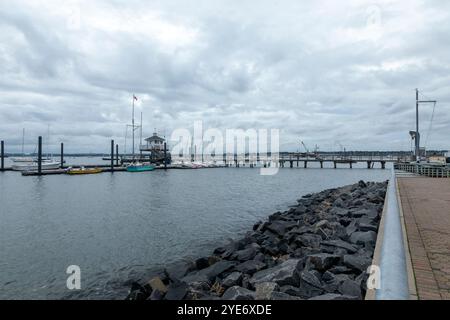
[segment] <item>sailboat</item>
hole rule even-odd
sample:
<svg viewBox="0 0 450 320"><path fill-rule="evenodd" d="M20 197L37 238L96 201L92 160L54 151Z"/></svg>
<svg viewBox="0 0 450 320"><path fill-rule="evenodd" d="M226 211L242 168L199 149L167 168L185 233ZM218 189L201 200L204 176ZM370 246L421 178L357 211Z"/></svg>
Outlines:
<svg viewBox="0 0 450 320"><path fill-rule="evenodd" d="M33 159L31 162L24 162L19 164L15 164L11 166L12 170L17 171L37 171L38 169L38 161ZM41 164L41 168L42 170L46 170L59 169L60 167L60 163L52 160L42 160Z"/></svg>
<svg viewBox="0 0 450 320"><path fill-rule="evenodd" d="M39 166L38 165L38 159L34 158L22 158L22 161L14 161L18 163L11 166L12 170L17 171L37 171ZM41 170L48 170L59 169L61 165L60 162L54 161L51 157L47 156L48 157L42 157L41 160ZM50 138L50 129L48 129L48 138L47 142ZM24 136L25 130L23 130L23 147L24 145ZM23 148L22 146L22 150L23 152ZM47 147L48 149L48 144Z"/></svg>
<svg viewBox="0 0 450 320"><path fill-rule="evenodd" d="M25 163L33 162L33 158L31 157L25 157L24 149L25 137L25 128L23 128L22 137L22 156L18 157L12 157L11 160L16 163L19 162L27 162Z"/></svg>
<svg viewBox="0 0 450 320"><path fill-rule="evenodd" d="M149 163L143 163L136 161L133 162L126 167L127 172L141 172L152 171L156 168L155 167ZM134 160L135 158L135 145L134 132L136 129L134 118L134 102L138 100L136 96L133 93L132 110L132 145L132 155ZM141 114L141 122L139 128L140 126L140 145L142 145L142 111Z"/></svg>

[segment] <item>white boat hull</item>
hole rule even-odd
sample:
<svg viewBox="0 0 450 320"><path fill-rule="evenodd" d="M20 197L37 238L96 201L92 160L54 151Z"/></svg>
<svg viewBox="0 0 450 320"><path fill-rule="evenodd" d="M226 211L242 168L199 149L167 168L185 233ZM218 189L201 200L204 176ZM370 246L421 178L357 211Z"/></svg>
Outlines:
<svg viewBox="0 0 450 320"><path fill-rule="evenodd" d="M33 162L31 163L12 165L12 170L17 171L36 171L38 170L38 166L37 162ZM60 167L60 163L58 162L42 162L41 167L42 170L46 170L59 169Z"/></svg>
<svg viewBox="0 0 450 320"><path fill-rule="evenodd" d="M10 159L14 162L28 162L28 163L36 161L33 158L29 157L15 157Z"/></svg>

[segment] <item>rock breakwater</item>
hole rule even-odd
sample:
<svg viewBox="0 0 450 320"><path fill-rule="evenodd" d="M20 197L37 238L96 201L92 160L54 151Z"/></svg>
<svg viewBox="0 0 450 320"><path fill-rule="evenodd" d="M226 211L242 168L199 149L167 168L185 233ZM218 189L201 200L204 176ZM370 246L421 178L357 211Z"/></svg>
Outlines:
<svg viewBox="0 0 450 320"><path fill-rule="evenodd" d="M127 299L136 300L171 300L192 299L211 300L215 299L234 300L299 300L304 299L321 300L354 300L363 299L366 291L367 269L371 264L388 182L377 183L360 181L359 183L303 196L296 205L283 212L277 212L269 216L267 221L260 221L242 238L215 249L210 256L202 257L188 263L182 262L168 266L145 284L133 283Z"/></svg>

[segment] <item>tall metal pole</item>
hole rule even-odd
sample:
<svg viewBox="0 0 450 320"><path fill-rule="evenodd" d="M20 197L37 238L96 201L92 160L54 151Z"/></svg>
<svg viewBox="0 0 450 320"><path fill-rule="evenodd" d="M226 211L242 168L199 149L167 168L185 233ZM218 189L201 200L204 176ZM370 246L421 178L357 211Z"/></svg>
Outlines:
<svg viewBox="0 0 450 320"><path fill-rule="evenodd" d="M38 175L41 175L42 171L42 136L39 136L38 139Z"/></svg>
<svg viewBox="0 0 450 320"><path fill-rule="evenodd" d="M436 104L438 102L435 100L419 100L419 91L420 90L416 89L416 128L415 141L416 145L415 146L415 151L416 161L419 162L420 160L420 142L419 123L419 104L422 103L432 103Z"/></svg>
<svg viewBox="0 0 450 320"><path fill-rule="evenodd" d="M135 147L134 132L135 128L134 121L134 103L135 97L133 94L132 109L132 152L133 158L134 160L135 151Z"/></svg>
<svg viewBox="0 0 450 320"><path fill-rule="evenodd" d="M416 162L419 162L420 160L420 143L419 124L419 92L417 88L416 91L416 125L415 144L415 154Z"/></svg>

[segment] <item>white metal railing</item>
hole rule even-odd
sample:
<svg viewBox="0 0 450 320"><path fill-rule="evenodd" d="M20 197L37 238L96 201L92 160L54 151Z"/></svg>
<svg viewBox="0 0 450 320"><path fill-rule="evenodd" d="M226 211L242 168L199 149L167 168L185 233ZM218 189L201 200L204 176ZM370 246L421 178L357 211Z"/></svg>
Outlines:
<svg viewBox="0 0 450 320"><path fill-rule="evenodd" d="M382 243L380 261L380 288L376 292L376 300L405 300L409 299L409 292L405 250L403 239L403 233L401 225L401 221L397 191L395 170L392 168L391 179L389 180L386 197L386 210L384 213L384 235Z"/></svg>

